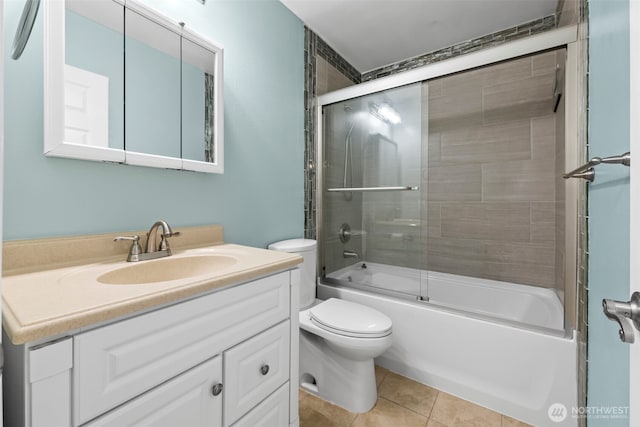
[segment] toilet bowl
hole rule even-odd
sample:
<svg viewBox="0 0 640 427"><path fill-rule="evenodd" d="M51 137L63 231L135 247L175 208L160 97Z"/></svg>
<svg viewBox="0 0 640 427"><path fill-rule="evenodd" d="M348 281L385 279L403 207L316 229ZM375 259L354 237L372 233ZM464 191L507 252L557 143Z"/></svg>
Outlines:
<svg viewBox="0 0 640 427"><path fill-rule="evenodd" d="M392 342L392 322L386 315L369 307L343 300L332 298L325 301L315 299L316 275L316 241L307 239L293 239L268 245L270 249L301 254L304 259L301 269L300 293L301 297L299 317L300 327L300 386L309 392L353 412L360 413L369 411L376 404L377 392L375 377L374 358L380 355L389 348Z"/></svg>

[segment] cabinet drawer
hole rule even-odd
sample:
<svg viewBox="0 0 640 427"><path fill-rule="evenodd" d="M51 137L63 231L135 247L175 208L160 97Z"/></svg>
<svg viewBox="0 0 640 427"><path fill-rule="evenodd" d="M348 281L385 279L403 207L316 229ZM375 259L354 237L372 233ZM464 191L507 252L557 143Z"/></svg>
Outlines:
<svg viewBox="0 0 640 427"><path fill-rule="evenodd" d="M287 382L271 395L233 425L233 427L283 427L289 425L289 382Z"/></svg>
<svg viewBox="0 0 640 427"><path fill-rule="evenodd" d="M215 384L221 383L222 377L222 358L218 356L186 372L86 425L86 427L119 427L132 425L141 426L160 426L173 427L179 426L200 427L220 427L222 423L222 394L212 395L212 389Z"/></svg>
<svg viewBox="0 0 640 427"><path fill-rule="evenodd" d="M74 396L75 418L79 423L83 423L208 359L237 343L248 338L289 317L289 273L285 272L168 307L77 335L74 339Z"/></svg>
<svg viewBox="0 0 640 427"><path fill-rule="evenodd" d="M290 333L290 324L288 320L233 348L224 353L225 373L225 425L230 425L251 409L288 380L289 375L290 345L289 339Z"/></svg>

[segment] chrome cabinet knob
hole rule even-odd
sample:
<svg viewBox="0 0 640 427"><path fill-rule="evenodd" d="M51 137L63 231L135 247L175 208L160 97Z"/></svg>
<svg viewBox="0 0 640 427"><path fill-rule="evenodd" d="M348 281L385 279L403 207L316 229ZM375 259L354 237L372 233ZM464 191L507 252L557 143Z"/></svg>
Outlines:
<svg viewBox="0 0 640 427"><path fill-rule="evenodd" d="M267 375L270 369L269 365L267 364L265 364L261 366L260 371L262 375Z"/></svg>
<svg viewBox="0 0 640 427"><path fill-rule="evenodd" d="M223 390L223 385L222 383L218 383L212 386L212 394L213 396L217 396L220 395Z"/></svg>

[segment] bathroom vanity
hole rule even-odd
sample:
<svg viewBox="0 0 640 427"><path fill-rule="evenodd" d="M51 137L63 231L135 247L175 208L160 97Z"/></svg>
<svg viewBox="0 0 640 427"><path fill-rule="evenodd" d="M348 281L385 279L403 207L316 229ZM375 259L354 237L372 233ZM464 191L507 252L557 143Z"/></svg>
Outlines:
<svg viewBox="0 0 640 427"><path fill-rule="evenodd" d="M235 245L219 245L179 252L165 260L210 256L236 257L237 263L223 266L217 273L202 273L199 277L144 284L104 284L100 282L107 272L130 267L132 263L117 261L49 270L6 277L4 283L6 361L5 404L7 425L44 426L119 426L132 424L178 426L285 426L298 424L298 270L295 266L302 260L297 256ZM71 303L61 302L60 293L75 291L85 294L70 296ZM29 306L20 306L28 294L39 295ZM104 291L119 294L112 300L104 297ZM97 304L92 299L95 292L105 304ZM46 279L47 286L33 282ZM55 315L56 310L68 313ZM131 288L129 299L124 297Z"/></svg>

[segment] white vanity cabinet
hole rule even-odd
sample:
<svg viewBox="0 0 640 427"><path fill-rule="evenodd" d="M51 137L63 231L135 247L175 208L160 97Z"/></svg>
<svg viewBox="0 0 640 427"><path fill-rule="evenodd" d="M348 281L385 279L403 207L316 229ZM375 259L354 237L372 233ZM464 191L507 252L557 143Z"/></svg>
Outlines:
<svg viewBox="0 0 640 427"><path fill-rule="evenodd" d="M24 412L9 415L16 425L35 426L121 426L134 425L165 426L282 426L297 425L297 392L298 312L297 281L300 273L296 269L261 278L101 326L75 333L58 341L37 345L12 346L12 357L24 359L22 394L24 402L14 401L24 408Z"/></svg>

